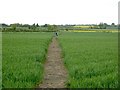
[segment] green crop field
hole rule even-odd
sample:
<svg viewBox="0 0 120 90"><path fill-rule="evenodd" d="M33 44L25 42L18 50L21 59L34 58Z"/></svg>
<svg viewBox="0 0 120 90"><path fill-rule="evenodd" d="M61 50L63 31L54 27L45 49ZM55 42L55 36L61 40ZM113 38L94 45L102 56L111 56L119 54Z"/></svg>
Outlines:
<svg viewBox="0 0 120 90"><path fill-rule="evenodd" d="M66 84L68 88L116 88L118 85L118 35L115 31L115 33L108 32L110 33L104 32L61 32L59 36L58 35L58 40L62 50L62 55L64 64L66 67L68 71L69 76L68 76ZM5 32L4 34L3 32L0 42L2 42L2 62L0 65L2 64L2 78L2 87L5 88L31 88L36 87L36 85L40 84L43 79L43 75L44 67L43 67L49 43L51 42L52 37L53 33L47 32L46 33L40 32Z"/></svg>
<svg viewBox="0 0 120 90"><path fill-rule="evenodd" d="M48 46L50 42L52 37L52 33L31 33L33 32L25 33L14 33L10 32L12 33L3 33L2 36L3 39L2 44L3 45L2 50L2 85L3 88L28 88L35 87L43 78L43 63L45 60L45 58Z"/></svg>
<svg viewBox="0 0 120 90"><path fill-rule="evenodd" d="M62 33L59 38L60 44L61 45L64 63L67 68L69 75L67 83L66 82L67 87L74 88L116 88L118 85L118 45L118 38L117 33L105 33L101 32L87 33L81 33L69 32L67 33Z"/></svg>

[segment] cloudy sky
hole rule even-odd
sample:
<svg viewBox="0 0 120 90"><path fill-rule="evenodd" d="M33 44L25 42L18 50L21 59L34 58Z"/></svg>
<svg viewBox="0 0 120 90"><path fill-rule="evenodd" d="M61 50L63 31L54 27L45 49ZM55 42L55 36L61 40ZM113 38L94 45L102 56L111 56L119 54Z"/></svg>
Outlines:
<svg viewBox="0 0 120 90"><path fill-rule="evenodd" d="M0 23L8 23L6 24L15 23L21 23L25 24L26 23L31 24L35 23L44 24L81 24L99 24L100 22L104 22L110 24L113 22L117 24L118 22L118 4L119 0L0 0Z"/></svg>

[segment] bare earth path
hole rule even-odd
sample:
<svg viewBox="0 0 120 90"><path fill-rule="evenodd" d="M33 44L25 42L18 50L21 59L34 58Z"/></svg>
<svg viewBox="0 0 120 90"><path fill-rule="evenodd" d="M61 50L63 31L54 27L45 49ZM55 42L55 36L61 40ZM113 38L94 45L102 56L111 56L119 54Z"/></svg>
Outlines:
<svg viewBox="0 0 120 90"><path fill-rule="evenodd" d="M67 76L67 73L62 60L61 57L61 50L59 46L58 42L54 36L51 43L52 44L50 44L48 49L47 60L45 64L45 70L44 68L45 73L44 74L44 78L43 83L39 85L39 88L65 88L65 84Z"/></svg>

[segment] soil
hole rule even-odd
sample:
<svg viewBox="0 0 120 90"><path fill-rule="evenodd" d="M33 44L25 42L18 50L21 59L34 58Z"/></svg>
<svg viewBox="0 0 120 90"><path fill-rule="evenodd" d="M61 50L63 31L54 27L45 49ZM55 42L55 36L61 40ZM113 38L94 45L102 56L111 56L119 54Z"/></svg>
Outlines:
<svg viewBox="0 0 120 90"><path fill-rule="evenodd" d="M57 38L53 37L52 41L49 46L48 50L47 59L45 63L44 72L44 79L42 83L42 84L39 85L39 88L65 88L65 85L67 77L67 72L64 66L63 59L62 61L61 54L61 48L60 48L58 43Z"/></svg>

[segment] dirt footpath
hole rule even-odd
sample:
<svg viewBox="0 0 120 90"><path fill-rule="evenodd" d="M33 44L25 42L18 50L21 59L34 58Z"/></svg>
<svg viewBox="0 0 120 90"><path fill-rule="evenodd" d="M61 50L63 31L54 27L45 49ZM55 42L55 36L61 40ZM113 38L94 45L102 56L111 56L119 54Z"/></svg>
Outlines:
<svg viewBox="0 0 120 90"><path fill-rule="evenodd" d="M45 65L44 74L44 78L43 83L39 85L39 88L65 88L65 84L67 77L67 72L64 66L63 62L61 58L61 50L58 43L57 39L54 37L52 40L51 44L49 46L48 50L47 59Z"/></svg>

